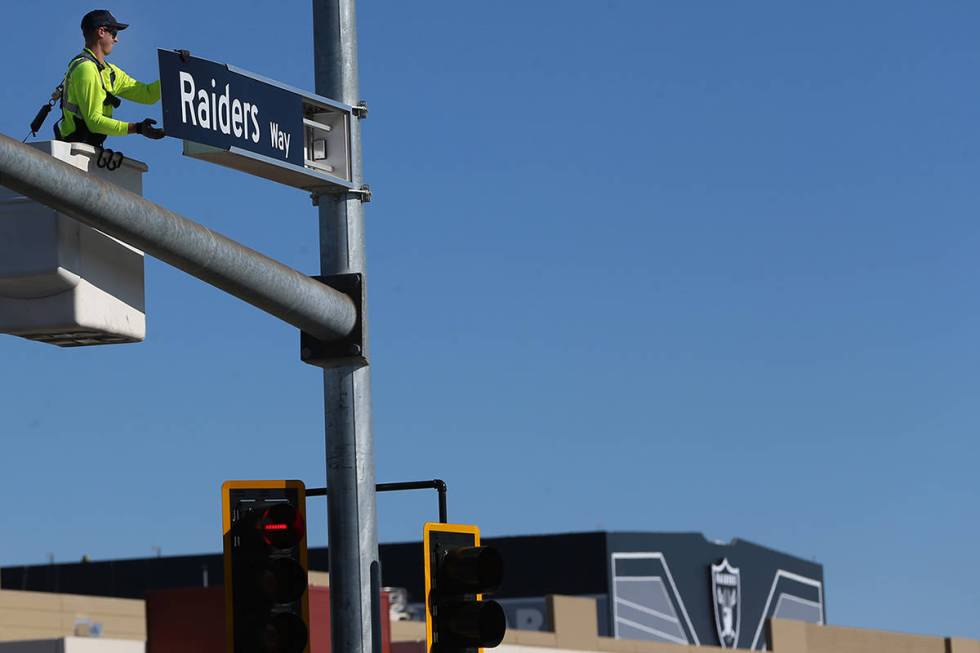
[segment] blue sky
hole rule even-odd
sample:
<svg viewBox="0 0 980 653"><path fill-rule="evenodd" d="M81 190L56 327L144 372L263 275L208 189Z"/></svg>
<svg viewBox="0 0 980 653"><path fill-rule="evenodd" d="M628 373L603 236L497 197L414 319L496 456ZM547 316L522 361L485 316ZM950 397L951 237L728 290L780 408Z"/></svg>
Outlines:
<svg viewBox="0 0 980 653"><path fill-rule="evenodd" d="M669 2L651 1L473 2L380 0L359 3L361 86L372 112L364 127L365 168L376 197L367 210L377 480L446 479L451 519L480 524L485 535L591 530L699 531L714 539L747 539L825 564L828 620L838 624L980 638L978 431L980 427L980 273L978 85L980 5L972 2ZM225 479L295 477L317 486L325 481L321 374L299 362L296 330L153 259L147 259L148 340L141 345L63 350L8 337L0 339L0 408L6 465L0 483L7 499L0 564L124 557L220 550L219 484ZM304 88L313 88L311 13L309 2L155 3L119 0L109 8L131 25L111 59L136 78L156 79L156 48L181 48ZM316 212L305 193L180 156L180 143L128 137L113 146L150 164L144 195L312 275L318 269ZM7 6L3 77L8 88L0 131L18 139L80 45L77 23L90 5L64 1ZM378 498L381 541L417 540L424 520L435 518L435 496L424 493ZM325 504L311 503L311 541L326 543ZM159 107L123 106L123 119L159 118Z"/></svg>

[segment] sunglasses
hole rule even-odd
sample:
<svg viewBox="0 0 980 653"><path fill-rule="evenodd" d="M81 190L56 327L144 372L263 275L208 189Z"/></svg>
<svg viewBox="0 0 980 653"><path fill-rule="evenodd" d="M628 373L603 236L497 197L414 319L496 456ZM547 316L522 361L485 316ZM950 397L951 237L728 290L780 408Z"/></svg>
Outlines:
<svg viewBox="0 0 980 653"><path fill-rule="evenodd" d="M105 31L114 38L117 37L118 31L116 28L112 28L104 26L100 29L106 30Z"/></svg>

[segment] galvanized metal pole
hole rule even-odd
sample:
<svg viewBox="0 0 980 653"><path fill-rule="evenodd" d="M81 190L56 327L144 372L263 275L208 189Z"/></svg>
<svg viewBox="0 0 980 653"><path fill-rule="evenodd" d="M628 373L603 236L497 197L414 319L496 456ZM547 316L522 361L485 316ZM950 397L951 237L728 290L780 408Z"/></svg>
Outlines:
<svg viewBox="0 0 980 653"><path fill-rule="evenodd" d="M328 502L329 569L330 573L332 649L335 653L381 653L380 568L378 553L374 459L371 414L370 370L368 366L349 366L324 370ZM359 92L355 0L313 0L316 93L354 106L360 102ZM345 195L321 195L319 203L321 274L366 273L364 209L360 197ZM352 180L357 188L363 184L363 174L359 118L356 113L351 125ZM361 313L365 347L363 355L368 361L366 305Z"/></svg>
<svg viewBox="0 0 980 653"><path fill-rule="evenodd" d="M0 133L0 184L134 246L323 340L335 340L348 336L357 321L356 308L349 297L277 261L248 248L180 215L106 181L101 180L32 147Z"/></svg>

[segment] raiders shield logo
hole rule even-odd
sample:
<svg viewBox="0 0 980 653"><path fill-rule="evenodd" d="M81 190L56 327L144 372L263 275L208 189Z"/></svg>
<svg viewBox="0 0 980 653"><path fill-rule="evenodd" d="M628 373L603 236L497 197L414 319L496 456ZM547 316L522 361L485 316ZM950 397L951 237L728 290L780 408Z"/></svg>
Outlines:
<svg viewBox="0 0 980 653"><path fill-rule="evenodd" d="M721 563L711 566L712 594L716 627L720 646L724 648L735 648L738 644L740 621L740 572L738 568L732 567L726 557Z"/></svg>

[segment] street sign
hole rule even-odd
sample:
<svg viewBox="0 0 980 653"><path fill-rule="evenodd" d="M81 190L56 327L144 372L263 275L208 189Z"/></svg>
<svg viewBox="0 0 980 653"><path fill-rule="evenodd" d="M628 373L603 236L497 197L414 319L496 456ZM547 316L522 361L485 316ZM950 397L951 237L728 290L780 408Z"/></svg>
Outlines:
<svg viewBox="0 0 980 653"><path fill-rule="evenodd" d="M312 192L352 188L350 134L351 106L299 90L231 66L167 50L158 50L164 128L169 136L183 139L185 156L209 161Z"/></svg>

